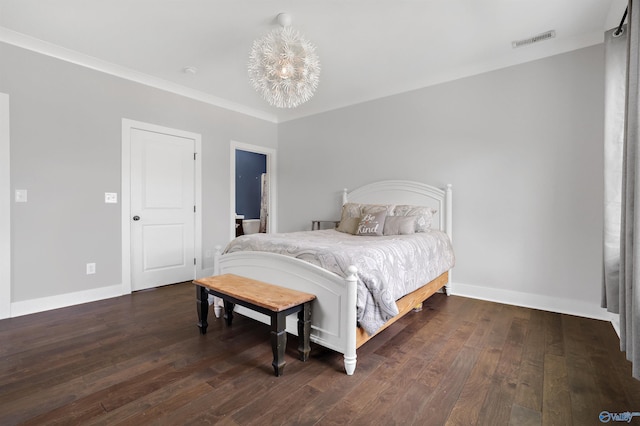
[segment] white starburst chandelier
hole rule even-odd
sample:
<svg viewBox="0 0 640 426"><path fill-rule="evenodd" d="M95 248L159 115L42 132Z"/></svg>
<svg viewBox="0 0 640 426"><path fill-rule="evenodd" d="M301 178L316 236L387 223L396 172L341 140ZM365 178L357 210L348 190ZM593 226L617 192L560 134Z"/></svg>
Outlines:
<svg viewBox="0 0 640 426"><path fill-rule="evenodd" d="M282 12L277 18L281 28L272 31L262 38L254 41L250 54L248 69L249 77L251 84L263 97L269 104L281 108L294 108L307 101L312 97L318 85L320 70L319 56L315 53L315 47L295 30L291 28L291 15Z"/></svg>

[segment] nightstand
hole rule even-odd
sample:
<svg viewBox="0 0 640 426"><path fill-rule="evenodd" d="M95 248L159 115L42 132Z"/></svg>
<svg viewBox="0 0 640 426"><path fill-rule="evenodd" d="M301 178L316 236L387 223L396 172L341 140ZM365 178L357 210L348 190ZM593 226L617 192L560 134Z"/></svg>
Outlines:
<svg viewBox="0 0 640 426"><path fill-rule="evenodd" d="M312 220L312 230L329 229L333 229L337 227L340 222L341 221L327 220ZM325 224L332 224L332 228L325 227L324 229L322 226L323 222Z"/></svg>

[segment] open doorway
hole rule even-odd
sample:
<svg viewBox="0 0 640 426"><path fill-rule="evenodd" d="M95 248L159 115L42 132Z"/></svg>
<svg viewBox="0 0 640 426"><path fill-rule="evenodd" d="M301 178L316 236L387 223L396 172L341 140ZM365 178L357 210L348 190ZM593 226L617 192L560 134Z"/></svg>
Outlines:
<svg viewBox="0 0 640 426"><path fill-rule="evenodd" d="M265 232L276 232L275 201L276 197L275 176L275 150L258 146L232 141L231 146L231 231L231 239L242 234Z"/></svg>
<svg viewBox="0 0 640 426"><path fill-rule="evenodd" d="M236 149L236 170L235 174L236 188L235 210L236 214L236 236L255 233L266 233L268 221L268 195L267 156L262 153L247 151Z"/></svg>

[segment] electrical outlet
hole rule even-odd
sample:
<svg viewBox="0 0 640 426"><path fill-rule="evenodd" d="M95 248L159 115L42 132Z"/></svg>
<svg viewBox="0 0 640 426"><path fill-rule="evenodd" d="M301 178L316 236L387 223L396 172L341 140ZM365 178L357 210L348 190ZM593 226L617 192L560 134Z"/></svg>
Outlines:
<svg viewBox="0 0 640 426"><path fill-rule="evenodd" d="M117 203L117 193L105 193L105 203Z"/></svg>
<svg viewBox="0 0 640 426"><path fill-rule="evenodd" d="M88 275L97 273L96 272L96 264L94 263L87 263L86 266L86 274Z"/></svg>
<svg viewBox="0 0 640 426"><path fill-rule="evenodd" d="M205 253L205 258L213 258L213 251L211 250L206 250Z"/></svg>

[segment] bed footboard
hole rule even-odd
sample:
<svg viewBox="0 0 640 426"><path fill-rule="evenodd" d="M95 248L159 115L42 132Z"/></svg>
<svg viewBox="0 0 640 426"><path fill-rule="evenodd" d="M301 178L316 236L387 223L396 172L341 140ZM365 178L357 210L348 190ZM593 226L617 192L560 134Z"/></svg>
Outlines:
<svg viewBox="0 0 640 426"><path fill-rule="evenodd" d="M245 251L216 256L216 274L230 273L309 293L316 295L316 299L312 304L311 340L315 343L343 354L346 374L352 375L356 367L356 333L357 325L356 314L357 280L356 269L353 265L348 268L348 277L344 278L310 263L295 258L264 252ZM235 311L268 324L270 320L268 316L238 306ZM297 336L297 323L292 316L287 322L286 331Z"/></svg>

